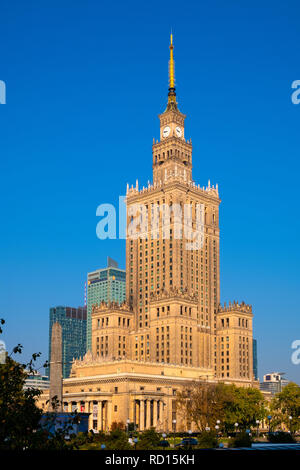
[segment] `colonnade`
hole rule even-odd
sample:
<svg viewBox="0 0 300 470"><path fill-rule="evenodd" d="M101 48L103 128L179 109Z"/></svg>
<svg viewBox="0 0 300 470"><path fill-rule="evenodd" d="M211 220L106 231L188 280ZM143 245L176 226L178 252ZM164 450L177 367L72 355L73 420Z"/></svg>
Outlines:
<svg viewBox="0 0 300 470"><path fill-rule="evenodd" d="M142 431L151 427L162 428L164 424L165 415L165 411L164 409L165 405L162 400L149 398L150 399L134 399L133 404L133 422L135 426L138 430Z"/></svg>
<svg viewBox="0 0 300 470"><path fill-rule="evenodd" d="M96 431L108 431L111 425L112 417L112 402L109 400L93 400L89 401L79 400L71 400L73 401L64 402L63 407L63 411L72 413L73 411L89 413L89 430L92 429Z"/></svg>

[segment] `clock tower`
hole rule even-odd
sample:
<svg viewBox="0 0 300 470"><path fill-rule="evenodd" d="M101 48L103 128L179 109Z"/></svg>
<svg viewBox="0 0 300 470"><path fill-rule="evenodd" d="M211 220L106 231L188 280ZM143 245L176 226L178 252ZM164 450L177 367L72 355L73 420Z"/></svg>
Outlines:
<svg viewBox="0 0 300 470"><path fill-rule="evenodd" d="M168 99L166 109L160 115L160 137L153 145L153 183L149 181L146 187L139 186L138 182L127 189L126 197L127 217L126 260L126 301L121 305L111 302L93 305L91 330L92 348L83 359L73 361L70 378L64 380L64 410L73 411L73 399L90 414L89 429L107 431L114 421L130 422L140 431L154 427L158 431L170 432L175 421L178 430L193 428L184 415L177 412L177 393L193 388L195 382L215 384L219 381L247 387L259 384L253 380L252 307L241 301L220 306L219 194L217 185L200 186L192 178L192 143L185 139L185 115L179 111L176 99L173 39L171 34L170 50Z"/></svg>
<svg viewBox="0 0 300 470"><path fill-rule="evenodd" d="M181 179L187 182L192 181L192 145L190 141L186 141L184 135L184 123L186 116L179 111L176 99L175 76L175 67L173 53L173 38L171 33L170 44L169 79L169 85L168 100L166 109L163 113L159 115L160 123L160 141L153 142L153 183L160 185L171 177Z"/></svg>
<svg viewBox="0 0 300 470"><path fill-rule="evenodd" d="M128 187L126 199L128 236L126 243L126 288L128 302L134 313L134 328L131 349L134 359L152 362L176 364L201 368L198 374L210 378L218 371L214 352L215 342L216 314L219 303L219 226L218 218L219 204L218 188L210 185L204 189L192 180L192 142L185 139L185 116L178 108L176 97L174 60L173 53L173 39L172 34L170 40L169 81L167 105L163 113L159 114L160 124L160 139L153 143L153 185L149 181L148 188ZM130 232L135 217L138 234ZM202 229L199 228L198 211L202 210ZM197 238L197 244L189 243Z"/></svg>

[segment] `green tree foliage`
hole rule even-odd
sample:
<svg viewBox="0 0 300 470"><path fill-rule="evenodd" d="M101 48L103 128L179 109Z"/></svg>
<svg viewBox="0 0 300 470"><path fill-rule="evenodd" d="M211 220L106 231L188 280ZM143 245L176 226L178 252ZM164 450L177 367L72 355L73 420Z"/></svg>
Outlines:
<svg viewBox="0 0 300 470"><path fill-rule="evenodd" d="M229 442L228 447L238 448L245 447L251 447L251 443L252 444L251 438L248 433L242 432L243 433L238 433L236 437Z"/></svg>
<svg viewBox="0 0 300 470"><path fill-rule="evenodd" d="M292 432L297 432L300 428L300 386L295 383L291 382L284 387L282 391L275 395L271 403L271 412L273 416L272 420L274 424L284 423L288 429Z"/></svg>
<svg viewBox="0 0 300 470"><path fill-rule="evenodd" d="M111 426L111 430L114 431L118 429L120 430L124 430L125 428L125 426L123 421L117 422L118 421L113 421L115 422L112 422Z"/></svg>
<svg viewBox="0 0 300 470"><path fill-rule="evenodd" d="M245 430L251 427L255 427L257 419L261 420L266 416L265 402L264 398L260 390L253 388L237 387L234 385L230 385L232 396L233 400L224 407L223 414L224 423L227 430L233 430L235 421L239 424L239 429Z"/></svg>
<svg viewBox="0 0 300 470"><path fill-rule="evenodd" d="M197 437L198 443L197 449L198 448L202 448L206 449L211 448L216 448L218 444L218 440L217 439L216 434L214 431L210 431L208 432L204 431Z"/></svg>
<svg viewBox="0 0 300 470"><path fill-rule="evenodd" d="M12 357L8 355L4 364L0 364L0 449L22 449L27 448L31 445L33 435L36 431L43 412L35 404L37 398L41 392L34 389L22 390L28 374L26 369L32 372L33 361L39 356L34 354L30 363L26 365L18 363ZM23 350L19 344L13 351L13 353L19 353Z"/></svg>
<svg viewBox="0 0 300 470"><path fill-rule="evenodd" d="M102 443L100 444L105 444L107 450L129 450L133 447L129 444L128 440L128 434L124 432L119 429L114 430L116 431L111 431L109 435L106 435Z"/></svg>
<svg viewBox="0 0 300 470"><path fill-rule="evenodd" d="M194 422L198 430L203 432L207 426L214 430L217 420L221 420L220 431L229 431L234 429L234 422L239 422L239 429L245 429L256 425L256 419L261 420L265 415L264 397L258 389L238 387L234 385L198 383L178 394L177 404L179 411L186 417L188 421Z"/></svg>
<svg viewBox="0 0 300 470"><path fill-rule="evenodd" d="M36 371L34 365L36 360L41 354L33 354L31 360L26 364L20 363L13 358L12 355L21 354L23 347L19 344L13 349L12 354L6 356L5 362L0 364L0 450L48 449L63 449L72 447L66 442L65 437L77 420L76 415L71 422L65 424L59 430L50 432L49 431L53 426L56 419L55 413L50 413L46 415L45 426L41 428L40 423L43 412L36 405L36 401L42 391L32 388L24 390L24 385L28 374L32 374ZM5 323L0 318L0 335L2 331L1 325ZM56 401L54 397L53 405L55 406Z"/></svg>
<svg viewBox="0 0 300 470"><path fill-rule="evenodd" d="M145 449L152 450L150 449L155 449L158 447L161 440L161 435L156 432L154 428L151 429L147 430L146 430L141 433L139 437L139 440L137 444L136 448L140 450Z"/></svg>

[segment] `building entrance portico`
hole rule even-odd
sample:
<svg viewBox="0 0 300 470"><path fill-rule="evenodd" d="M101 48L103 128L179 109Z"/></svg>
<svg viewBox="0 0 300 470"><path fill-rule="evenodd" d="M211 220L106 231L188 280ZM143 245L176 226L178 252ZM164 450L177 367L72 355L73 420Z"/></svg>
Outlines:
<svg viewBox="0 0 300 470"><path fill-rule="evenodd" d="M78 397L79 398L72 398L72 400L64 401L63 404L63 411L71 413L78 412L76 413L82 412L89 413L89 429L97 432L101 431L105 432L109 430L109 427L111 423L112 405L111 398L109 399L84 400Z"/></svg>
<svg viewBox="0 0 300 470"><path fill-rule="evenodd" d="M163 430L164 424L164 403L161 399L155 398L147 398L143 397L134 399L133 404L133 421L135 429L142 431L153 427L158 430Z"/></svg>

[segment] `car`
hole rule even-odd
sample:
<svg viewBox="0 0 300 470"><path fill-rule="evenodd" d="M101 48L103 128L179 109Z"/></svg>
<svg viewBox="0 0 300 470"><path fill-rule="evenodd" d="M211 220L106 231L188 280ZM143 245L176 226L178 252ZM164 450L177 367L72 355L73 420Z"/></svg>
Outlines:
<svg viewBox="0 0 300 470"><path fill-rule="evenodd" d="M170 443L166 440L163 440L159 442L159 447L170 447Z"/></svg>
<svg viewBox="0 0 300 470"><path fill-rule="evenodd" d="M181 442L180 443L175 445L175 447L186 447L198 445L198 440L194 438L183 438Z"/></svg>

